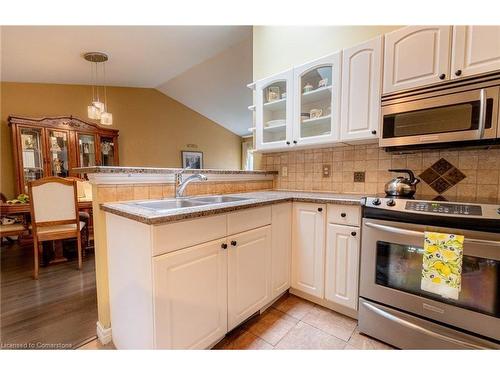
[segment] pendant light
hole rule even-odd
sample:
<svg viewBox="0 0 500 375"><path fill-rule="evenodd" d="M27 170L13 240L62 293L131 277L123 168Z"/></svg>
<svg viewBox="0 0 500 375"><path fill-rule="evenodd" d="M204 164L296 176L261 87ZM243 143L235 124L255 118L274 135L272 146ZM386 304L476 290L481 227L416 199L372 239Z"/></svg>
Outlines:
<svg viewBox="0 0 500 375"><path fill-rule="evenodd" d="M107 104L107 97L105 69L105 64L109 57L105 54L100 52L88 52L83 55L85 60L91 62L91 77L92 93L91 104L86 108L89 119L100 120L102 125L112 125L112 114L108 111ZM100 100L99 91L99 64L102 65L104 93L104 103Z"/></svg>

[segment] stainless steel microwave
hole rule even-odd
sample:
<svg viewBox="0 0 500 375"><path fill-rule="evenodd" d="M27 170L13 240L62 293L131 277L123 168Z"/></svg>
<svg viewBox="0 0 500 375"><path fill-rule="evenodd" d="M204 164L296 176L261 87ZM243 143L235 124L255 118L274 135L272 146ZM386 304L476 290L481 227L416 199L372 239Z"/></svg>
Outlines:
<svg viewBox="0 0 500 375"><path fill-rule="evenodd" d="M382 98L382 124L380 146L389 147L423 145L467 141L493 140L500 137L500 122L498 117L500 90L500 79L497 75L497 79L477 80L468 83L464 82L454 83L436 88L429 88L413 92L394 95Z"/></svg>

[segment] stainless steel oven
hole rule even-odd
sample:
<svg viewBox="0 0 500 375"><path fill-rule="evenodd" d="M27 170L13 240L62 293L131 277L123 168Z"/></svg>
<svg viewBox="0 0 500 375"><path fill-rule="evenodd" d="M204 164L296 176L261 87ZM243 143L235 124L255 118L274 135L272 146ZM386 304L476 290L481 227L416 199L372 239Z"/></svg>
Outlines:
<svg viewBox="0 0 500 375"><path fill-rule="evenodd" d="M359 324L361 331L401 348L500 348L500 210L500 205L480 205L381 198L367 198L363 221L360 283ZM424 230L465 235L462 272L462 286L458 300L447 299L420 289L424 236Z"/></svg>
<svg viewBox="0 0 500 375"><path fill-rule="evenodd" d="M498 118L500 79L477 82L454 84L436 89L429 89L411 93L390 96L382 98L382 133L379 146L386 147L391 147L423 145L464 141L479 141L490 140L500 137L500 123Z"/></svg>

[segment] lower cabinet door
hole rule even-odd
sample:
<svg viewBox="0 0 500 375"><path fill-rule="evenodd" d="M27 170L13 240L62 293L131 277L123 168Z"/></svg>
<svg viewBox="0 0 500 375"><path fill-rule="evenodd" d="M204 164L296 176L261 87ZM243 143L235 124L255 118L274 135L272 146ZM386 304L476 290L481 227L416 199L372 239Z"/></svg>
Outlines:
<svg viewBox="0 0 500 375"><path fill-rule="evenodd" d="M326 262L325 273L325 298L328 300L352 309L357 310L358 292L359 260L360 244L359 239L361 230L357 227L344 226L327 223L327 230Z"/></svg>
<svg viewBox="0 0 500 375"><path fill-rule="evenodd" d="M320 298L324 298L324 255L325 253L324 244L326 205L322 204L304 203L293 203L293 210L292 239L292 287L296 289Z"/></svg>
<svg viewBox="0 0 500 375"><path fill-rule="evenodd" d="M277 204L272 206L272 287L271 298L274 298L287 290L290 286L291 258L291 234L292 212L292 203Z"/></svg>
<svg viewBox="0 0 500 375"><path fill-rule="evenodd" d="M224 336L227 331L227 251L221 248L221 243L226 243L226 239L220 239L153 258L155 333L155 347L161 349L205 349Z"/></svg>
<svg viewBox="0 0 500 375"><path fill-rule="evenodd" d="M270 301L271 289L271 225L259 228L228 237L228 330L232 329L263 307L266 303Z"/></svg>

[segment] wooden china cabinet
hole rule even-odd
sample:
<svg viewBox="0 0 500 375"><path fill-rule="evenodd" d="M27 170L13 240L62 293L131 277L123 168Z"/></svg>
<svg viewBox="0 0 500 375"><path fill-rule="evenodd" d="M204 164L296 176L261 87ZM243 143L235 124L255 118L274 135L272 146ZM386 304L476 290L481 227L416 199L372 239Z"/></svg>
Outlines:
<svg viewBox="0 0 500 375"><path fill-rule="evenodd" d="M28 118L13 116L8 117L8 123L11 128L12 141L16 174L16 185L17 193L27 193L27 182L43 177L50 176L69 177L78 175L71 172L72 168L98 166L96 165L109 166L118 165L118 130L108 129L93 123L87 122L71 116L67 117Z"/></svg>

